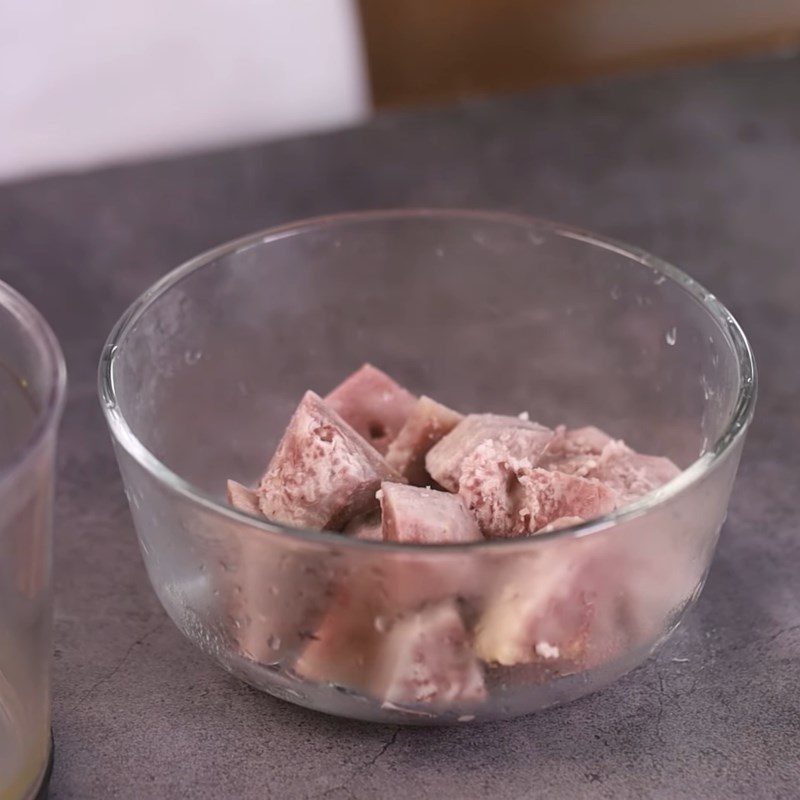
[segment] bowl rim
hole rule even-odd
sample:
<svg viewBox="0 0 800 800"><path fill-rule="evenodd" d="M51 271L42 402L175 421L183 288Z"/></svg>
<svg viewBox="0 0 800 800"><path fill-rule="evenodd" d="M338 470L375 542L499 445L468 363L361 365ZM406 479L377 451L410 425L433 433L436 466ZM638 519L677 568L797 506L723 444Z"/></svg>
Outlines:
<svg viewBox="0 0 800 800"><path fill-rule="evenodd" d="M44 442L60 420L66 397L67 373L63 352L56 336L44 317L32 303L7 283L0 281L0 307L11 315L23 330L25 336L33 343L37 356L44 368L46 385L42 401L37 403L30 399L35 406L35 419L25 440L0 466L0 489L15 476L27 469L36 458ZM0 360L0 369L7 370L24 389L24 382Z"/></svg>
<svg viewBox="0 0 800 800"><path fill-rule="evenodd" d="M753 417L757 394L757 372L753 351L741 327L731 313L713 294L677 267L639 248L574 226L515 212L421 207L347 212L311 217L267 228L229 241L195 256L169 272L143 292L127 309L112 328L102 352L98 370L98 392L105 417L115 442L158 482L209 511L257 531L281 538L287 537L329 547L435 552L452 553L514 546L535 547L554 540L580 538L598 533L634 519L667 502L701 480L744 435ZM113 373L115 358L131 328L153 303L184 278L212 264L219 258L256 245L264 245L287 237L341 224L354 224L405 219L460 219L477 222L510 224L547 230L549 234L575 240L616 253L647 268L676 284L704 307L717 323L736 355L739 377L736 400L725 429L713 445L671 481L621 509L569 527L528 537L492 539L461 544L415 544L360 540L334 532L298 528L248 514L223 503L171 470L143 445L130 428L117 403Z"/></svg>

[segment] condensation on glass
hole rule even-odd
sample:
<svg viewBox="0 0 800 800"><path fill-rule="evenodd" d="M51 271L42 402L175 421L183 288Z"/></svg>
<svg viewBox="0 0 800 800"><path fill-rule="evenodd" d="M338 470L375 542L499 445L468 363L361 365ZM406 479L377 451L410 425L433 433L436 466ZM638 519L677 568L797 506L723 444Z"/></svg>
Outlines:
<svg viewBox="0 0 800 800"><path fill-rule="evenodd" d="M56 436L63 403L65 380L63 357L52 332L37 311L11 288L0 282L0 800L27 800L38 793L50 759L51 559L52 509Z"/></svg>

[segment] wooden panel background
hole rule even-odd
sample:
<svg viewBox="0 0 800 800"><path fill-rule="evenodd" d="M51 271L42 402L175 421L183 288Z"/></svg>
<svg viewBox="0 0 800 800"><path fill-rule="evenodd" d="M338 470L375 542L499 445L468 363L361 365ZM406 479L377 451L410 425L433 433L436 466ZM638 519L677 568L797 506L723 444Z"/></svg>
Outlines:
<svg viewBox="0 0 800 800"><path fill-rule="evenodd" d="M381 106L441 100L460 95L514 90L633 68L665 65L787 46L800 42L800 0L359 0L375 104Z"/></svg>

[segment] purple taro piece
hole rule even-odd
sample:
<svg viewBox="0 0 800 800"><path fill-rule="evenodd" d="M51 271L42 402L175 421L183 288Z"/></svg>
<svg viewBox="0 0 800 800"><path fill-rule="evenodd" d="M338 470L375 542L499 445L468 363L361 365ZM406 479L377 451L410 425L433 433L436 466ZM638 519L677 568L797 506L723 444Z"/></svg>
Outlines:
<svg viewBox="0 0 800 800"><path fill-rule="evenodd" d="M663 457L643 455L635 452L620 440L615 440L602 431L591 426L572 430L559 426L553 440L538 465L547 469L587 478L597 479L613 490L617 496L617 508L622 506L666 483L679 474L680 470L672 461Z"/></svg>
<svg viewBox="0 0 800 800"><path fill-rule="evenodd" d="M387 634L379 653L375 679L375 693L382 697L385 707L396 707L423 703L440 706L452 704L473 704L483 701L486 695L482 672L470 646L464 626L455 601L446 600L398 620Z"/></svg>
<svg viewBox="0 0 800 800"><path fill-rule="evenodd" d="M331 596L325 613L319 624L309 633L307 642L294 665L294 671L304 679L315 682L336 684L349 687L364 692L369 692L377 648L382 644L382 636L374 621L380 610L371 585L340 586Z"/></svg>
<svg viewBox="0 0 800 800"><path fill-rule="evenodd" d="M360 369L353 373L327 395L325 402L374 447L383 455L387 449L403 426L417 401L416 397L383 372L369 364L364 364Z"/></svg>
<svg viewBox="0 0 800 800"><path fill-rule="evenodd" d="M215 594L224 594L227 611L236 622L235 635L241 654L250 660L266 664L279 661L303 643L300 632L319 618L319 610L326 599L326 572L317 557L297 552L277 560L267 537L237 535L235 522L229 522L229 529L221 529L220 534L225 539L224 554L219 563L225 566L216 579L206 574L205 579L212 580ZM258 493L234 481L228 480L228 497L231 505L241 511L262 518Z"/></svg>
<svg viewBox="0 0 800 800"><path fill-rule="evenodd" d="M585 477L589 475L597 467L597 461L605 446L614 440L603 431L595 427L591 426L575 429L567 429L563 426L558 426L555 431L555 435L539 462L538 466L548 469Z"/></svg>
<svg viewBox="0 0 800 800"><path fill-rule="evenodd" d="M426 469L440 485L451 491L458 491L462 462L481 444L488 441L496 443L510 456L516 459L526 459L534 466L553 438L553 431L536 423L516 417L487 414L473 414L466 417L446 436L427 453L426 460Z"/></svg>
<svg viewBox="0 0 800 800"><path fill-rule="evenodd" d="M229 504L238 510L256 516L262 516L259 504L259 498L256 492L241 484L232 480L227 480L227 494Z"/></svg>
<svg viewBox="0 0 800 800"><path fill-rule="evenodd" d="M382 697L387 678L377 679L387 668L387 662L378 670L377 662L388 633L396 623L423 608L430 608L451 598L480 594L486 580L474 558L458 553L431 559L418 551L404 553L390 551L365 563L357 571L341 577L326 600L320 602L319 608L326 607L322 619L308 623L308 639L295 665L296 673L309 680L334 683L355 689L360 692ZM360 537L359 531L352 536ZM348 529L355 527L355 521Z"/></svg>
<svg viewBox="0 0 800 800"><path fill-rule="evenodd" d="M507 666L536 663L573 671L584 659L589 631L593 620L594 585L590 580L594 566L588 552L585 557L581 549L593 552L591 547L573 548L567 553L552 549L543 551L535 558L525 558L507 566L498 576L495 592L489 594L485 610L475 623L474 651L486 663Z"/></svg>
<svg viewBox="0 0 800 800"><path fill-rule="evenodd" d="M680 473L680 470L669 458L639 454L628 447L621 441L611 441L604 448L591 475L604 483L617 493L617 507L621 507L667 483Z"/></svg>
<svg viewBox="0 0 800 800"><path fill-rule="evenodd" d="M350 519L374 509L378 503L375 494L383 480L400 479L378 453L361 438L336 412L332 410L314 393L309 391L304 396L294 414L262 479L258 490L261 512L267 517L285 524L316 529L340 530Z"/></svg>
<svg viewBox="0 0 800 800"><path fill-rule="evenodd" d="M461 414L423 395L416 403L404 425L393 442L389 446L386 456L386 461L412 484L420 486L431 482L425 467L425 458L429 450L454 429L463 418Z"/></svg>
<svg viewBox="0 0 800 800"><path fill-rule="evenodd" d="M383 536L381 515L379 511L357 517L348 523L344 529L343 533L356 539L368 541L383 541Z"/></svg>
<svg viewBox="0 0 800 800"><path fill-rule="evenodd" d="M584 520L589 520L612 511L615 506L614 492L598 480L590 479L535 468L524 470L518 477L523 490L524 506L519 508L518 513L522 521L527 521L529 530L536 531L560 518L569 517L578 517Z"/></svg>
<svg viewBox="0 0 800 800"><path fill-rule="evenodd" d="M563 517L578 517L588 519L610 512L615 506L616 493L598 481L533 467L528 459L512 457L506 448L497 442L489 440L480 445L463 462L459 492L475 517L484 535L491 538L512 537L533 533Z"/></svg>
<svg viewBox="0 0 800 800"><path fill-rule="evenodd" d="M463 543L482 540L482 536L475 520L468 512L459 496L444 492L393 483L383 483L381 491L381 501L383 525L383 540L396 542L430 544L437 543Z"/></svg>

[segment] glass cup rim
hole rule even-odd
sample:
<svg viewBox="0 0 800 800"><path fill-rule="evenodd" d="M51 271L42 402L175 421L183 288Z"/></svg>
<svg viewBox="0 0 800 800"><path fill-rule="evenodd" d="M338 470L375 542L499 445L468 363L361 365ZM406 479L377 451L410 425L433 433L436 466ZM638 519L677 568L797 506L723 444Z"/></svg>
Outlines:
<svg viewBox="0 0 800 800"><path fill-rule="evenodd" d="M44 317L33 304L14 288L0 280L0 306L14 316L26 335L33 343L45 369L46 389L43 400L36 411L36 417L26 440L11 456L8 461L0 465L0 487L11 477L26 467L54 427L58 424L65 401L67 373L63 352L56 336Z"/></svg>
<svg viewBox="0 0 800 800"><path fill-rule="evenodd" d="M637 247L569 225L519 213L465 209L414 208L361 211L317 216L270 227L227 242L195 256L169 272L143 292L127 309L112 328L102 352L98 370L98 390L102 408L114 440L144 469L158 481L190 501L239 524L272 536L298 538L310 543L341 548L381 548L385 550L453 553L513 546L529 548L560 539L580 538L599 533L643 515L683 492L703 478L745 433L753 417L757 393L757 372L753 351L741 327L728 309L708 290L677 267ZM360 540L334 532L297 528L247 514L221 502L168 468L136 437L119 408L113 377L114 362L127 334L149 306L182 280L210 265L222 257L253 246L262 245L292 236L340 225L415 219L460 220L475 222L512 224L546 231L553 235L578 241L616 253L649 269L680 287L712 316L726 336L736 356L739 373L736 401L723 432L713 445L670 482L621 509L587 521L551 532L527 537L487 540L462 544L403 544Z"/></svg>

